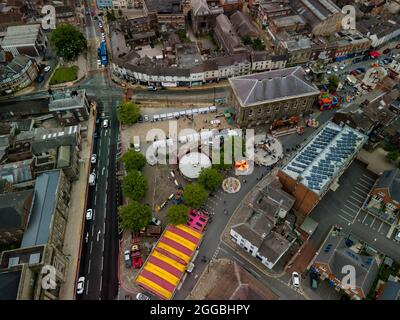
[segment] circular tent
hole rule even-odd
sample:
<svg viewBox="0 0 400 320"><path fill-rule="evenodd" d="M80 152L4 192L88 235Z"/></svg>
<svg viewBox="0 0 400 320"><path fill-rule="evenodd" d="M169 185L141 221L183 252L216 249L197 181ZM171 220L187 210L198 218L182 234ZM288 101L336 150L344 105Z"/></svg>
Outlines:
<svg viewBox="0 0 400 320"><path fill-rule="evenodd" d="M209 157L202 153L196 152L192 152L187 154L186 154L180 158L179 163L179 169L184 176L189 179L198 179L200 172L203 168L207 168L211 167L211 161Z"/></svg>

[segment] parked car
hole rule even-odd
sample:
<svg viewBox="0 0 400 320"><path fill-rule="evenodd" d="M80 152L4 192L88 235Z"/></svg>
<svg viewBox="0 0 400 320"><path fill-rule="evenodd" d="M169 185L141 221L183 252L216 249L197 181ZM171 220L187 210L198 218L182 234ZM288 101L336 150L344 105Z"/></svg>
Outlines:
<svg viewBox="0 0 400 320"><path fill-rule="evenodd" d="M86 214L86 220L92 220L93 216L93 209L87 209Z"/></svg>
<svg viewBox="0 0 400 320"><path fill-rule="evenodd" d="M143 120L145 121L143 122L148 122L149 120L149 116L148 115L144 115Z"/></svg>
<svg viewBox="0 0 400 320"><path fill-rule="evenodd" d="M142 293L138 293L136 296L136 299L139 300L150 300L150 298L146 295Z"/></svg>
<svg viewBox="0 0 400 320"><path fill-rule="evenodd" d="M45 72L47 72L51 70L51 66L46 66L44 69Z"/></svg>
<svg viewBox="0 0 400 320"><path fill-rule="evenodd" d="M124 253L124 259L126 268L130 268L132 264L130 256L130 252L129 250L125 250Z"/></svg>
<svg viewBox="0 0 400 320"><path fill-rule="evenodd" d="M96 175L94 172L90 174L89 179L89 184L90 186L94 186L95 185Z"/></svg>
<svg viewBox="0 0 400 320"><path fill-rule="evenodd" d="M141 123L143 122L143 117L141 114L138 119L138 122Z"/></svg>
<svg viewBox="0 0 400 320"><path fill-rule="evenodd" d="M79 277L77 284L77 294L80 295L84 292L85 281L85 277L81 276L83 277Z"/></svg>
<svg viewBox="0 0 400 320"><path fill-rule="evenodd" d="M109 126L109 121L110 120L106 119L104 120L103 121L103 128L108 128Z"/></svg>
<svg viewBox="0 0 400 320"><path fill-rule="evenodd" d="M94 164L96 163L97 159L97 155L96 154L92 154L91 159L91 163Z"/></svg>
<svg viewBox="0 0 400 320"><path fill-rule="evenodd" d="M383 53L383 54L387 54L391 52L391 50L392 49L388 48L384 50Z"/></svg>
<svg viewBox="0 0 400 320"><path fill-rule="evenodd" d="M293 272L292 275L292 282L293 286L297 287L296 288L300 287L300 278L298 273L297 272Z"/></svg>
<svg viewBox="0 0 400 320"><path fill-rule="evenodd" d="M153 217L151 221L151 224L159 226L160 224L161 226L161 221L158 219L154 217Z"/></svg>
<svg viewBox="0 0 400 320"><path fill-rule="evenodd" d="M318 287L318 283L319 279L317 274L313 272L311 272L310 275L310 285L312 289L317 289Z"/></svg>

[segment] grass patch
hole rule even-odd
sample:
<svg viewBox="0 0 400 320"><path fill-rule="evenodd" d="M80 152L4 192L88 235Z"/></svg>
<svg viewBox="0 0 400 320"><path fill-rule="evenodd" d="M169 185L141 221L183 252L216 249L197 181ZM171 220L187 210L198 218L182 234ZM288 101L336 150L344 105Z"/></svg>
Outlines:
<svg viewBox="0 0 400 320"><path fill-rule="evenodd" d="M71 67L65 67L57 68L54 73L50 81L50 85L54 85L72 81L77 79L78 70L78 66L73 66Z"/></svg>

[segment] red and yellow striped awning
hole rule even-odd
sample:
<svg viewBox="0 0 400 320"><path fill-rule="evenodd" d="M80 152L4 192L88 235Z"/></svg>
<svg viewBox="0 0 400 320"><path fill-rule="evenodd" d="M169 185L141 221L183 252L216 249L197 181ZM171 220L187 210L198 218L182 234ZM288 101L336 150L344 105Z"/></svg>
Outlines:
<svg viewBox="0 0 400 320"><path fill-rule="evenodd" d="M140 273L135 280L137 284L163 299L167 300L171 299L185 271L187 265L190 261L202 237L201 233L185 225L177 225L179 226L168 225L152 252L146 261Z"/></svg>

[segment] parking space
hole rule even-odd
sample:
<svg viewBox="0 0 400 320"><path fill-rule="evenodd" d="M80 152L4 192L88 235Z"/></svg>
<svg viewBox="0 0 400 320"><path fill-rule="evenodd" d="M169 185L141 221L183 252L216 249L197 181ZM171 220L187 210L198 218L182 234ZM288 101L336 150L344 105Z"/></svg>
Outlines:
<svg viewBox="0 0 400 320"><path fill-rule="evenodd" d="M372 187L377 176L366 168L366 165L356 159L339 179L339 188L335 191L329 191L311 213L311 217L319 223L318 228L309 241L319 247L331 226L336 224L343 227L346 231L371 244L379 250L395 259L400 261L400 251L399 243L393 240L393 234L389 239L388 234L392 232L392 227L382 220L368 212L362 208L365 200L368 194L368 190Z"/></svg>

